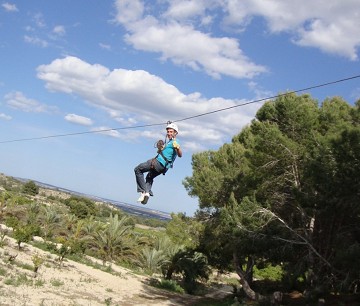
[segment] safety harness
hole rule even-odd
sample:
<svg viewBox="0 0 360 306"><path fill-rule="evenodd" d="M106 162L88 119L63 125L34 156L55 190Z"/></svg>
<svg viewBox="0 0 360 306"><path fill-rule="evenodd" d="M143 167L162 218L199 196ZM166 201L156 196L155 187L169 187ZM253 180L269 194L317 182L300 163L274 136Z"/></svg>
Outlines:
<svg viewBox="0 0 360 306"><path fill-rule="evenodd" d="M157 155L152 159L151 163L151 167L155 169L154 164L156 161L158 156L161 155L162 157L165 161L164 170L163 168L162 174L165 175L168 169L167 165L168 166L170 163L170 167L168 168L172 168L173 166L173 161L171 160L169 160L164 156L163 151L165 148L165 143L163 140L159 140L153 145L158 149L157 151Z"/></svg>
<svg viewBox="0 0 360 306"><path fill-rule="evenodd" d="M168 169L167 165L168 166L170 163L170 167L168 168L172 168L173 166L173 160L169 160L164 156L163 152L164 148L165 150L166 144L167 135L166 134L164 142L163 140L158 140L154 145L155 148L157 148L157 154L151 161L151 168L155 169L154 164L156 161L158 156L161 155L162 157L165 161L164 170L163 168L162 174L165 175ZM171 122L172 121L168 121L167 124L170 124Z"/></svg>

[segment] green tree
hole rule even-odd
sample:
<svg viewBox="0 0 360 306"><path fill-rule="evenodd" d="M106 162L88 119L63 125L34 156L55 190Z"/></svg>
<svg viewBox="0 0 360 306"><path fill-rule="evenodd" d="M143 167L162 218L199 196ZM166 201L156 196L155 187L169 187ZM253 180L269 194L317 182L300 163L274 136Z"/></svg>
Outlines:
<svg viewBox="0 0 360 306"><path fill-rule="evenodd" d="M99 227L95 227L94 231L90 233L93 242L96 248L98 253L102 259L105 265L106 261L113 260L117 257L121 255L127 248L127 244L128 236L132 227L127 224L128 217L124 216L120 220L117 214L115 215L110 215L107 223Z"/></svg>
<svg viewBox="0 0 360 306"><path fill-rule="evenodd" d="M18 225L18 226L14 228L13 237L16 239L19 251L21 248L21 243L25 243L30 241L32 237L33 233L32 231L33 229L31 226L27 225Z"/></svg>
<svg viewBox="0 0 360 306"><path fill-rule="evenodd" d="M34 181L30 180L31 181L26 182L23 187L23 192L26 194L34 196L38 194L39 192L39 188Z"/></svg>
<svg viewBox="0 0 360 306"><path fill-rule="evenodd" d="M40 223L42 227L44 238L46 240L52 236L53 232L57 225L59 225L60 220L60 216L54 207L50 206L45 206L42 211L42 214L40 218Z"/></svg>
<svg viewBox="0 0 360 306"><path fill-rule="evenodd" d="M147 246L143 249L141 254L140 261L141 266L145 269L145 272L151 276L152 275L157 272L160 272L162 267L166 261L167 259L166 255L163 250L161 250Z"/></svg>
<svg viewBox="0 0 360 306"><path fill-rule="evenodd" d="M172 219L169 221L166 227L166 233L174 243L178 245L182 245L191 249L195 249L199 244L200 233L202 232L203 228L202 223L198 221L193 218L187 217L185 214L181 213L176 214L172 212L171 217Z"/></svg>
<svg viewBox="0 0 360 306"><path fill-rule="evenodd" d="M348 277L353 263L344 262L346 250L352 249L351 256L355 256L358 249L359 217L359 189L359 102L353 108L340 98L327 99L321 107L308 95L299 96L289 93L265 104L258 112L254 121L238 135L234 137L231 144L226 144L215 152L209 151L193 155L193 176L185 179L184 185L191 196L198 196L200 209L197 213L197 218L205 223L205 228L200 241L200 249L207 253L211 263L221 269L230 269L228 262L233 262L233 266L238 273L244 289L251 298L258 296L251 288L252 276L252 267L266 261L273 263L284 262L285 277L304 278L310 290L321 286L323 290L327 288L338 288L342 285L356 282L359 273L352 274L351 281Z"/></svg>
<svg viewBox="0 0 360 306"><path fill-rule="evenodd" d="M89 199L82 197L72 196L64 201L66 205L70 208L70 213L73 214L79 218L84 219L92 215L97 215L98 211L98 209L95 203Z"/></svg>
<svg viewBox="0 0 360 306"><path fill-rule="evenodd" d="M195 251L185 250L178 249L178 250L171 258L171 263L168 270L166 279L171 279L172 274L175 273L181 274L183 277L183 286L187 293L192 294L196 292L197 286L197 280L200 279L207 280L209 276L210 270L208 263L207 257L203 254Z"/></svg>

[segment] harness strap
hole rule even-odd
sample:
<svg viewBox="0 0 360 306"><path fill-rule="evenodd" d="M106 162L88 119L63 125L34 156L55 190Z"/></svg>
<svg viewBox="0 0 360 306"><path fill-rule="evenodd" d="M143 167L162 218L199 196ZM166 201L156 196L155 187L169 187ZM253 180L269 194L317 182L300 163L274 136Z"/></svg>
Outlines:
<svg viewBox="0 0 360 306"><path fill-rule="evenodd" d="M162 151L159 152L159 153L165 161L165 168L168 164L172 164L172 161L169 160L165 158L165 157Z"/></svg>

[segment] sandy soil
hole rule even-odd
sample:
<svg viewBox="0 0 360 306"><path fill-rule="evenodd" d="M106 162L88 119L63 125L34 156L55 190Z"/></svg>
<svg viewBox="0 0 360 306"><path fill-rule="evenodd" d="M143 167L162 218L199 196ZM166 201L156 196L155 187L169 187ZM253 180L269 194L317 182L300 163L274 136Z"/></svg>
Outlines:
<svg viewBox="0 0 360 306"><path fill-rule="evenodd" d="M111 269L119 275L114 275L67 259L60 267L57 261L57 256L38 249L29 244L23 244L23 249L19 251L14 240L7 238L6 245L0 248L0 305L35 305L121 305L125 306L132 305L192 305L200 298L188 295L172 293L149 286L147 277L136 275L131 271L113 264ZM36 274L23 266L34 267L32 257L36 254L45 260ZM9 262L10 256L16 256L13 262ZM216 295L228 294L229 292L220 293Z"/></svg>

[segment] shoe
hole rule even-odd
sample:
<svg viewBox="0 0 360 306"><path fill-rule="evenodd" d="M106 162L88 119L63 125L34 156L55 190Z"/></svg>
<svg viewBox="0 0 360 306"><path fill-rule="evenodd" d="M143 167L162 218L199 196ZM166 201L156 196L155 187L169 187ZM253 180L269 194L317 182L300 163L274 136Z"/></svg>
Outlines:
<svg viewBox="0 0 360 306"><path fill-rule="evenodd" d="M141 194L140 192L140 196L137 201L138 202L143 202L145 197L145 193L143 191Z"/></svg>
<svg viewBox="0 0 360 306"><path fill-rule="evenodd" d="M146 205L150 196L150 194L149 193L145 193L144 196L143 200L140 202L145 205L145 203Z"/></svg>

